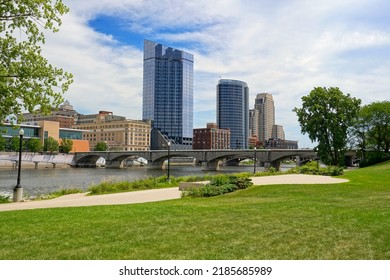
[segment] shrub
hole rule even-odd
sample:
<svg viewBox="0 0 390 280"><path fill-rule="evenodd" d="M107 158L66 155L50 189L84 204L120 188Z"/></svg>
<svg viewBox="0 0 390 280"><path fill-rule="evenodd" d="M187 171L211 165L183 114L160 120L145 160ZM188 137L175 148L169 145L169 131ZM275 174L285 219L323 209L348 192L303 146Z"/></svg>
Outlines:
<svg viewBox="0 0 390 280"><path fill-rule="evenodd" d="M373 165L379 163L389 160L390 160L390 153L387 153L379 151L374 151L370 152L366 152L365 158L360 161L359 166L360 167L365 167Z"/></svg>
<svg viewBox="0 0 390 280"><path fill-rule="evenodd" d="M187 189L182 192L182 196L199 197L208 197L221 195L227 193L233 192L240 189L245 189L253 185L252 181L249 177L250 173L234 175L218 175L214 177L209 184L199 187L195 187Z"/></svg>
<svg viewBox="0 0 390 280"><path fill-rule="evenodd" d="M9 203L11 202L10 197L11 196L7 196L0 194L0 203Z"/></svg>
<svg viewBox="0 0 390 280"><path fill-rule="evenodd" d="M287 173L290 174L305 174L316 175L333 176L337 176L342 175L344 171L343 167L336 166L332 166L320 167L319 163L316 161L311 161L304 165L290 169Z"/></svg>

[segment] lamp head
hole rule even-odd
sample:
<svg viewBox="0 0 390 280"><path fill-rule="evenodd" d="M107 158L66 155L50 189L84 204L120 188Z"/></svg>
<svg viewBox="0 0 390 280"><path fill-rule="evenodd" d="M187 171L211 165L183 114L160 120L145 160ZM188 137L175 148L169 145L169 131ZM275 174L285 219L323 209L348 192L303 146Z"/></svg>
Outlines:
<svg viewBox="0 0 390 280"><path fill-rule="evenodd" d="M24 131L22 127L19 131L19 135L22 136L24 135Z"/></svg>

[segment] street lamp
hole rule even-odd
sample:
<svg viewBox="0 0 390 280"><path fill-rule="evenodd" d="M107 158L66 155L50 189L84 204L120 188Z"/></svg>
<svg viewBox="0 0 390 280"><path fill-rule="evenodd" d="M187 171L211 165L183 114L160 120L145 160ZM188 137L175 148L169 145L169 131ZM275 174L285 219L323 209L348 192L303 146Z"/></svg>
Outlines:
<svg viewBox="0 0 390 280"><path fill-rule="evenodd" d="M19 132L20 141L19 142L19 152L18 171L17 184L14 189L13 196L13 202L19 202L22 200L23 190L22 186L20 185L21 175L21 170L22 152L22 146L24 131L22 127Z"/></svg>
<svg viewBox="0 0 390 280"><path fill-rule="evenodd" d="M169 140L167 144L168 148L168 155L167 170L167 181L170 181L170 149L171 143Z"/></svg>
<svg viewBox="0 0 390 280"><path fill-rule="evenodd" d="M256 147L254 147L254 174L256 174L256 169L257 157L256 153L257 151Z"/></svg>

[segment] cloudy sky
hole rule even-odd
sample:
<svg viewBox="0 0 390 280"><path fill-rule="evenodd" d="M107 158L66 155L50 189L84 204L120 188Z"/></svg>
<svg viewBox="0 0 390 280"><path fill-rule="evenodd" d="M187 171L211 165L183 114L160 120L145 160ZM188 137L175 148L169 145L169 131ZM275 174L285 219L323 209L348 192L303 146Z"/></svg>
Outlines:
<svg viewBox="0 0 390 280"><path fill-rule="evenodd" d="M75 80L65 97L81 114L96 113L100 110L108 110L131 119L142 119L142 91L143 39L147 39L192 53L195 60L194 103L194 127L205 127L207 122L215 122L216 98L215 88L220 78L244 80L250 88L250 108L252 108L256 94L266 92L273 94L276 110L276 123L284 126L287 139L298 140L300 147L312 147L310 140L301 134L297 118L291 109L301 106L301 97L308 94L314 87L339 87L343 92L362 99L363 104L390 99L390 1L386 0L219 0L196 0L192 1L172 0L93 0L85 1L63 0L70 8L70 13L65 16L59 33L48 35L44 54L53 64L74 74Z"/></svg>

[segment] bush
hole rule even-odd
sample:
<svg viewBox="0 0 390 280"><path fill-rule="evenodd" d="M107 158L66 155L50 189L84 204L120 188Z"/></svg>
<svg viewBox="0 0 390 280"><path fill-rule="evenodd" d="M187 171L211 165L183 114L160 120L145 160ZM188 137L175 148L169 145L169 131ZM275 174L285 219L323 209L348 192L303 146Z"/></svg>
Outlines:
<svg viewBox="0 0 390 280"><path fill-rule="evenodd" d="M342 167L336 166L332 166L320 167L319 163L316 161L311 161L304 165L290 169L287 173L292 174L308 174L313 175L334 176L338 176L343 174L344 172L344 168Z"/></svg>
<svg viewBox="0 0 390 280"><path fill-rule="evenodd" d="M9 203L11 202L10 197L11 196L7 196L0 194L0 203Z"/></svg>
<svg viewBox="0 0 390 280"><path fill-rule="evenodd" d="M236 190L245 189L253 185L252 181L249 177L250 173L241 173L243 174L229 175L217 175L213 178L209 184L199 187L195 187L187 189L182 192L182 196L199 197L209 197L216 196L236 191Z"/></svg>
<svg viewBox="0 0 390 280"><path fill-rule="evenodd" d="M387 153L379 151L375 151L371 152L366 152L366 157L362 160L360 161L359 166L360 167L365 167L377 164L385 161L390 160L390 153Z"/></svg>

